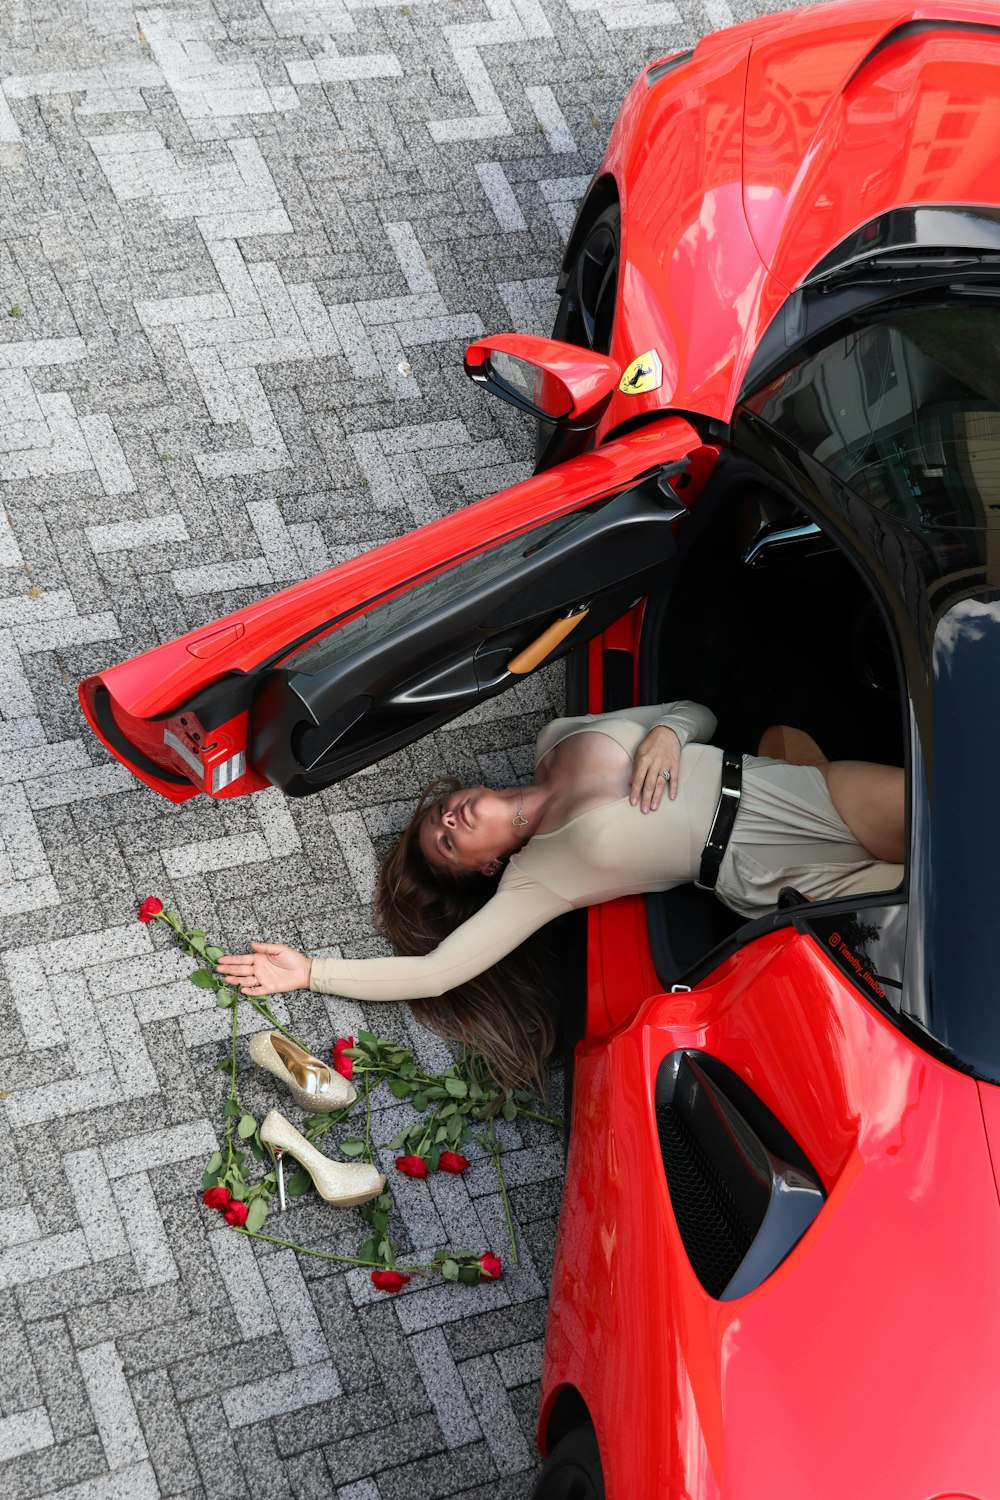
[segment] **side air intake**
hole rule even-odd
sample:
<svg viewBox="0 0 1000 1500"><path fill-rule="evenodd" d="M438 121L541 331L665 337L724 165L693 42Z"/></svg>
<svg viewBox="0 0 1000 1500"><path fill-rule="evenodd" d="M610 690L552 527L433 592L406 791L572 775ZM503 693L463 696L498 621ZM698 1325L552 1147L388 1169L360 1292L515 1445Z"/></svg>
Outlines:
<svg viewBox="0 0 1000 1500"><path fill-rule="evenodd" d="M789 1253L818 1214L826 1195L813 1168L782 1125L736 1075L708 1054L680 1050L667 1056L659 1068L656 1089L656 1117L668 1190L685 1251L702 1286L713 1297L727 1301L745 1294L761 1284Z"/></svg>

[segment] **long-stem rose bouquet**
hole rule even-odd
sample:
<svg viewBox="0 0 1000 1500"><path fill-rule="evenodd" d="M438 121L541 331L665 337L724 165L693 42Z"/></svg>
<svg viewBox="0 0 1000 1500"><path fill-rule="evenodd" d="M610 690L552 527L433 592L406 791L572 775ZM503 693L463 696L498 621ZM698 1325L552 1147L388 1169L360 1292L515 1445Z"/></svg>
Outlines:
<svg viewBox="0 0 1000 1500"><path fill-rule="evenodd" d="M396 1263L397 1246L388 1232L393 1196L388 1187L359 1210L371 1230L354 1257L323 1252L261 1232L277 1188L277 1173L273 1166L256 1181L247 1175L251 1162L263 1164L269 1157L255 1117L242 1105L237 1088L237 1024L239 1003L247 1003L272 1027L309 1051L274 1015L267 1000L247 995L218 976L214 966L225 950L210 943L201 929L190 930L154 896L139 906L140 922L163 921L180 949L198 963L190 982L214 994L216 1006L231 1011L229 1053L216 1067L229 1078L222 1145L209 1159L202 1180L204 1204L220 1212L236 1231L324 1259L371 1268L371 1281L380 1291L397 1292L416 1274L441 1274L445 1280L467 1284L500 1278L502 1267L497 1255L445 1248L436 1251L429 1262L401 1266ZM364 1134L339 1142L344 1156L374 1162L374 1147L371 1136L372 1093L384 1082L395 1099L408 1101L421 1118L398 1133L388 1145L401 1153L394 1164L401 1175L420 1180L437 1171L459 1176L471 1163L458 1149L473 1139L473 1123L486 1127L477 1139L492 1159L498 1176L514 1261L518 1259L514 1228L501 1163L502 1147L494 1127L497 1113L510 1122L521 1116L556 1126L561 1123L528 1108L529 1096L521 1091L505 1093L493 1086L481 1055L467 1048L457 1062L436 1075L422 1070L410 1051L360 1030L356 1037L337 1038L332 1049L332 1067L359 1086L356 1102L339 1110L309 1116L303 1134L314 1143L361 1105L364 1111ZM313 1181L301 1165L287 1182L287 1195L295 1199L310 1191Z"/></svg>

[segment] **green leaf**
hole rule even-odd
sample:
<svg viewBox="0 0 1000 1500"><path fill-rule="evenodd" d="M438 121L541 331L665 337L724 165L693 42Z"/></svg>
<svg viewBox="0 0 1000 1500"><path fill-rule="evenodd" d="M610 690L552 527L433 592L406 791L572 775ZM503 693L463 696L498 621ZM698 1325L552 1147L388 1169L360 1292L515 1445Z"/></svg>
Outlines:
<svg viewBox="0 0 1000 1500"><path fill-rule="evenodd" d="M392 1248L390 1242L387 1237L383 1236L378 1242L377 1251L378 1258L391 1263L392 1257Z"/></svg>
<svg viewBox="0 0 1000 1500"><path fill-rule="evenodd" d="M393 1079L390 1083L390 1090L394 1097L398 1099L405 1099L409 1097L412 1091L413 1085L405 1080L401 1079Z"/></svg>
<svg viewBox="0 0 1000 1500"><path fill-rule="evenodd" d="M244 1113L239 1121L237 1128L237 1132L240 1138L246 1140L255 1134L257 1129L257 1123L253 1116Z"/></svg>
<svg viewBox="0 0 1000 1500"><path fill-rule="evenodd" d="M237 1173L231 1173L229 1183L231 1193L233 1198L239 1201L243 1201L246 1199L248 1190L247 1185L241 1174Z"/></svg>
<svg viewBox="0 0 1000 1500"><path fill-rule="evenodd" d="M218 1008L231 1008L236 1002L236 994L228 987L222 987L216 994L215 1003Z"/></svg>
<svg viewBox="0 0 1000 1500"><path fill-rule="evenodd" d="M263 1197L258 1197L250 1204L245 1228L253 1233L259 1231L267 1215L268 1209L267 1200Z"/></svg>
<svg viewBox="0 0 1000 1500"><path fill-rule="evenodd" d="M365 1144L362 1140L356 1139L348 1139L340 1142L340 1149L343 1154L349 1157L356 1157L361 1155L365 1149Z"/></svg>
<svg viewBox="0 0 1000 1500"><path fill-rule="evenodd" d="M356 1043L362 1045L370 1050L376 1050L378 1045L376 1038L372 1033L364 1030L359 1030L356 1035Z"/></svg>
<svg viewBox="0 0 1000 1500"><path fill-rule="evenodd" d="M449 1258L444 1260L441 1266L441 1273L445 1280L452 1282L459 1281L460 1269L457 1263L453 1260Z"/></svg>
<svg viewBox="0 0 1000 1500"><path fill-rule="evenodd" d="M444 1080L444 1085L448 1094L455 1098L465 1098L468 1093L468 1086L462 1079L455 1077L445 1075Z"/></svg>
<svg viewBox="0 0 1000 1500"><path fill-rule="evenodd" d="M374 1200L374 1205L375 1209L386 1212L391 1210L393 1202L391 1191L385 1190Z"/></svg>
<svg viewBox="0 0 1000 1500"><path fill-rule="evenodd" d="M206 1190L217 1185L222 1181L221 1175L215 1172L206 1171L203 1175L202 1182L202 1188Z"/></svg>
<svg viewBox="0 0 1000 1500"><path fill-rule="evenodd" d="M456 1115L448 1122L447 1129L447 1136L452 1145L458 1144L466 1130L465 1123L460 1115Z"/></svg>
<svg viewBox="0 0 1000 1500"><path fill-rule="evenodd" d="M223 1159L221 1152L216 1151L210 1158L206 1167L206 1172L210 1174L218 1172L221 1168Z"/></svg>
<svg viewBox="0 0 1000 1500"><path fill-rule="evenodd" d="M229 1117L242 1117L243 1113L243 1109L239 1103L232 1099L228 1099L224 1106L224 1114Z"/></svg>
<svg viewBox="0 0 1000 1500"><path fill-rule="evenodd" d="M205 949L205 955L214 965L220 958L224 956L225 950L212 944Z"/></svg>
<svg viewBox="0 0 1000 1500"><path fill-rule="evenodd" d="M207 989L215 987L216 980L211 970L203 968L194 971L188 976L191 983L200 988Z"/></svg>
<svg viewBox="0 0 1000 1500"><path fill-rule="evenodd" d="M304 1168L299 1167L286 1182L286 1196L293 1198L301 1197L313 1187L311 1176Z"/></svg>
<svg viewBox="0 0 1000 1500"><path fill-rule="evenodd" d="M356 1253L359 1260L372 1260L376 1258L377 1246L377 1236L373 1235L363 1243Z"/></svg>
<svg viewBox="0 0 1000 1500"><path fill-rule="evenodd" d="M446 1139L448 1134L447 1127L442 1125L435 1130L434 1137L434 1141L437 1145Z"/></svg>
<svg viewBox="0 0 1000 1500"><path fill-rule="evenodd" d="M410 1127L406 1127L395 1136L387 1144L389 1149L394 1150L398 1150L405 1142L409 1133Z"/></svg>
<svg viewBox="0 0 1000 1500"><path fill-rule="evenodd" d="M439 1112L439 1117L442 1121L448 1119L458 1111L460 1107L454 1100L441 1108Z"/></svg>
<svg viewBox="0 0 1000 1500"><path fill-rule="evenodd" d="M423 1113L427 1110L429 1101L426 1092L420 1092L414 1096L412 1102L413 1106L418 1112Z"/></svg>
<svg viewBox="0 0 1000 1500"><path fill-rule="evenodd" d="M253 1136L248 1142L251 1152L255 1160L259 1162L265 1160L266 1156L265 1148L257 1136Z"/></svg>
<svg viewBox="0 0 1000 1500"><path fill-rule="evenodd" d="M377 1211L372 1213L370 1221L375 1229L380 1235L386 1232L388 1224L388 1213L383 1211Z"/></svg>
<svg viewBox="0 0 1000 1500"><path fill-rule="evenodd" d="M479 1267L474 1266L464 1265L459 1268L458 1273L458 1278L461 1283L468 1285L476 1285L481 1280Z"/></svg>
<svg viewBox="0 0 1000 1500"><path fill-rule="evenodd" d="M502 1114L504 1119L508 1121L513 1121L516 1117L518 1112L517 1107L510 1099L506 1099L502 1107Z"/></svg>

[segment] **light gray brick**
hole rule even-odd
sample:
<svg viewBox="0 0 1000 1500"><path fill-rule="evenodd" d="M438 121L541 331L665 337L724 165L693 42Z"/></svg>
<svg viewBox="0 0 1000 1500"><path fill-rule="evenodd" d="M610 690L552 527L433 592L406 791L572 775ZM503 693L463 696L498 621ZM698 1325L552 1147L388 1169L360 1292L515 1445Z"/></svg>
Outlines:
<svg viewBox="0 0 1000 1500"><path fill-rule="evenodd" d="M26 1453L38 1450L53 1445L54 1437L48 1415L44 1408L39 1407L31 1410L20 1412L0 1419L0 1462L18 1457Z"/></svg>
<svg viewBox="0 0 1000 1500"><path fill-rule="evenodd" d="M146 1132L112 1142L101 1149L107 1175L113 1179L147 1172L158 1167L211 1154L216 1148L214 1133L208 1123L200 1120L155 1131Z"/></svg>
<svg viewBox="0 0 1000 1500"><path fill-rule="evenodd" d="M330 1351L293 1251L285 1250L262 1260L261 1272L294 1366L318 1364L330 1358Z"/></svg>
<svg viewBox="0 0 1000 1500"><path fill-rule="evenodd" d="M185 542L190 539L184 517L177 512L167 515L85 527L86 535L95 554L102 555L149 545L157 545L167 542Z"/></svg>
<svg viewBox="0 0 1000 1500"><path fill-rule="evenodd" d="M50 1235L40 1240L0 1251L0 1289L20 1286L29 1282L43 1279L91 1263L84 1235L81 1231L71 1231L66 1233Z"/></svg>
<svg viewBox="0 0 1000 1500"><path fill-rule="evenodd" d="M234 1233L227 1227L218 1227L207 1236L221 1279L241 1332L247 1339L277 1333L279 1325L264 1279L258 1266L251 1241Z"/></svg>
<svg viewBox="0 0 1000 1500"><path fill-rule="evenodd" d="M113 1190L140 1281L144 1287L153 1287L178 1279L179 1273L148 1177L143 1173L137 1173L113 1183Z"/></svg>
<svg viewBox="0 0 1000 1500"><path fill-rule="evenodd" d="M139 1464L148 1458L148 1452L129 1388L113 1341L79 1350L77 1356L109 1467L113 1471Z"/></svg>
<svg viewBox="0 0 1000 1500"><path fill-rule="evenodd" d="M336 1371L330 1363L305 1366L230 1390L223 1395L222 1402L230 1426L236 1428L300 1410L311 1405L340 1396L342 1388Z"/></svg>
<svg viewBox="0 0 1000 1500"><path fill-rule="evenodd" d="M433 1328L410 1338L410 1350L430 1395L442 1432L449 1447L460 1447L482 1437L480 1426L460 1375L439 1328Z"/></svg>
<svg viewBox="0 0 1000 1500"><path fill-rule="evenodd" d="M493 1459L501 1476L518 1473L531 1465L531 1453L492 1356L488 1355L466 1361L459 1367L471 1404L477 1415Z"/></svg>

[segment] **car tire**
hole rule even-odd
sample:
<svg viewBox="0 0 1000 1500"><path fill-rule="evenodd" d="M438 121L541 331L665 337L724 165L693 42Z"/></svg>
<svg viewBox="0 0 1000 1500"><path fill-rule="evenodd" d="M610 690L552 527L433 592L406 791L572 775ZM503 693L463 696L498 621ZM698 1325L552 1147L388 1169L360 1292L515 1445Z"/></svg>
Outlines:
<svg viewBox="0 0 1000 1500"><path fill-rule="evenodd" d="M597 1441L593 1429L588 1426L581 1426L568 1433L556 1444L544 1466L532 1494L531 1500L605 1500L605 1490Z"/></svg>
<svg viewBox="0 0 1000 1500"><path fill-rule="evenodd" d="M610 350L616 304L620 253L620 207L616 202L604 210L588 228L570 267L553 328L553 337L606 355Z"/></svg>
<svg viewBox="0 0 1000 1500"><path fill-rule="evenodd" d="M582 237L568 273L553 326L552 338L605 354L610 350L616 303L620 256L620 207L614 202L596 218ZM587 442L578 435L554 432L552 425L539 422L536 426L535 450L536 472L572 457Z"/></svg>

